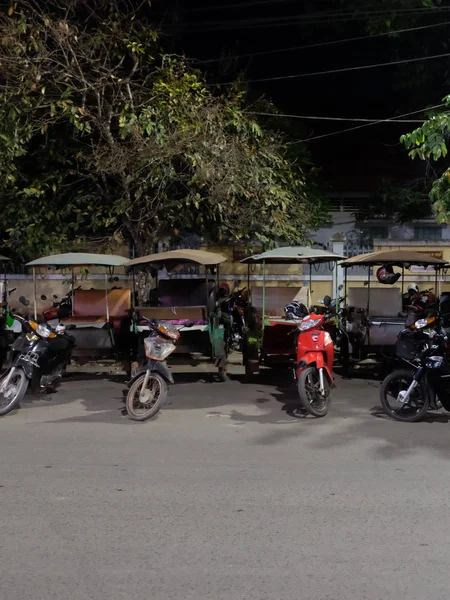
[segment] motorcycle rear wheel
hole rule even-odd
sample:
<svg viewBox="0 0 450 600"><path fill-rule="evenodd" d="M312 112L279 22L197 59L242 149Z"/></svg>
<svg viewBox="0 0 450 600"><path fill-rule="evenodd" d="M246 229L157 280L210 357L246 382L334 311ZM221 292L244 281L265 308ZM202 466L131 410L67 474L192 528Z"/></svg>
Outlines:
<svg viewBox="0 0 450 600"><path fill-rule="evenodd" d="M316 417L324 417L328 412L331 399L330 394L330 384L324 374L324 394L320 394L320 382L318 370L314 367L306 367L301 373L298 379L298 390L301 403L304 409L310 414Z"/></svg>
<svg viewBox="0 0 450 600"><path fill-rule="evenodd" d="M416 422L423 418L429 409L429 399L426 387L423 383L419 384L412 392L409 401L405 403L401 403L397 398L400 391L406 391L412 382L414 375L413 371L404 369L394 371L387 376L382 383L380 390L380 398L382 407L385 413L390 417L396 420L406 422Z"/></svg>
<svg viewBox="0 0 450 600"><path fill-rule="evenodd" d="M126 409L130 419L138 421L144 421L149 419L157 414L166 400L168 392L168 387L167 383L163 377L157 373L151 372L148 380L147 389L143 391L143 397L141 397L141 393L145 378L145 373L136 379L130 387L126 400Z"/></svg>
<svg viewBox="0 0 450 600"><path fill-rule="evenodd" d="M15 370L5 390L1 388L3 384L10 372L10 370L8 370L0 381L0 416L6 415L19 405L27 390L28 386L28 380L23 369L17 367L13 367Z"/></svg>

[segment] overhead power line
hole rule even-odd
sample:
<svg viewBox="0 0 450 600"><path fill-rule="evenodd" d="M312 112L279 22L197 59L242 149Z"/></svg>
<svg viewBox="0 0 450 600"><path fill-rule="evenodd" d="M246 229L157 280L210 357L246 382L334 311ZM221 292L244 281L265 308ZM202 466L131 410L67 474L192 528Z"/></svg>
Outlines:
<svg viewBox="0 0 450 600"><path fill-rule="evenodd" d="M267 117L284 118L310 120L335 121L379 123L381 119L356 118L334 117L312 116L285 114L254 111L246 111L246 114L252 115L269 116ZM386 122L401 123L423 123L423 120L415 119L396 119L394 122L390 117L384 121Z"/></svg>
<svg viewBox="0 0 450 600"><path fill-rule="evenodd" d="M260 5L265 5L287 3L292 3L296 0L252 0L254 1L230 4L209 6L204 7L200 7L189 9L187 12L191 13L196 12L207 12L227 9L234 8L245 8Z"/></svg>
<svg viewBox="0 0 450 600"><path fill-rule="evenodd" d="M309 142L349 132L376 125L387 122L396 121L405 117L415 114L443 107L446 104L442 103L437 105L406 113L401 115L395 116L389 119L383 119L369 123L367 123L357 126L333 132L299 140L291 143L295 144L296 143Z"/></svg>
<svg viewBox="0 0 450 600"><path fill-rule="evenodd" d="M273 54L327 46L345 43L394 35L409 32L416 31L449 25L450 21L443 22L429 25L397 30L371 35L360 36L356 37L317 43L299 46L263 51L227 56L217 58L202 60L195 60L195 63L200 64L207 64L217 62L224 60L228 60Z"/></svg>
<svg viewBox="0 0 450 600"><path fill-rule="evenodd" d="M337 13L316 13L316 15L295 15L276 17L264 17L241 19L213 21L204 21L197 23L185 23L184 32L214 31L218 31L226 29L244 29L253 28L319 24L321 23L346 22L366 19L367 17L380 16L384 15L388 17L394 13L397 14L402 13L406 15L432 16L444 13L450 11L450 7L443 7L439 8L429 8L401 9L394 11L386 9L381 11Z"/></svg>
<svg viewBox="0 0 450 600"><path fill-rule="evenodd" d="M400 60L384 63L380 63L368 65L364 65L324 71L297 74L282 76L258 78L244 80L249 83L274 81L294 79L306 77L332 74L362 70L364 70L410 63L435 59L449 57L450 53L445 53L443 54L433 55L431 56ZM235 85L237 81L229 81L231 82L208 84L212 86L228 86Z"/></svg>

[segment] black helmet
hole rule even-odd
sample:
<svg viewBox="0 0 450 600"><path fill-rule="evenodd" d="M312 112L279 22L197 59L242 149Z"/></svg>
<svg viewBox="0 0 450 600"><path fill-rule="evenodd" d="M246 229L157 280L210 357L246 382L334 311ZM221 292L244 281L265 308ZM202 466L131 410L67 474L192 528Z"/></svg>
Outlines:
<svg viewBox="0 0 450 600"><path fill-rule="evenodd" d="M309 314L307 308L303 303L297 301L293 301L285 306L284 310L286 319L291 320L300 320L304 317Z"/></svg>

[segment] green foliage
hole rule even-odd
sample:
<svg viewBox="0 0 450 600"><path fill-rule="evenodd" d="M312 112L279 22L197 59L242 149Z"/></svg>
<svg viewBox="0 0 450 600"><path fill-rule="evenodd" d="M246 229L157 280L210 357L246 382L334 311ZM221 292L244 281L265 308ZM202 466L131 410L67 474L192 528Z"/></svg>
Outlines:
<svg viewBox="0 0 450 600"><path fill-rule="evenodd" d="M68 1L63 12L58 2L47 2L44 9L30 0L18 0L8 12L0 15L0 177L3 239L22 257L34 257L40 253L61 248L86 235L130 240L141 254L150 250L156 240L179 228L194 230L213 240L220 238L269 244L280 238L292 243L304 241L308 231L318 225L324 211L309 165L294 154L282 135L258 123L246 113L246 96L233 90L222 96L208 90L200 73L191 70L183 59L164 55L158 47L158 36L151 24L151 11L145 3L136 12L127 2L99 0L91 12L88 2Z"/></svg>
<svg viewBox="0 0 450 600"><path fill-rule="evenodd" d="M418 158L422 160L438 161L438 167L441 174L434 180L430 193L430 198L439 223L450 223L450 169L443 160L448 155L448 143L450 127L450 110L445 110L430 115L423 125L410 133L401 136L401 141L409 151L410 158ZM444 99L445 104L450 108L450 95Z"/></svg>

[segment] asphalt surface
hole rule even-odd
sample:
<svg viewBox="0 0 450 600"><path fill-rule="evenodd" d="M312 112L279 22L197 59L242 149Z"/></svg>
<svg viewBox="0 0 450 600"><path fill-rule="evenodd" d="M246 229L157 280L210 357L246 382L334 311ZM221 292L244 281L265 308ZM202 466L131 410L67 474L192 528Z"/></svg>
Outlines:
<svg viewBox="0 0 450 600"><path fill-rule="evenodd" d="M288 378L268 371L249 385L236 375L224 384L205 373L176 374L177 382L171 389L171 403L151 423L134 423L122 415L124 385L96 375L72 375L51 399L23 402L23 408L0 420L0 469L1 527L0 598L7 600L117 600L121 599L156 600L389 600L440 600L448 597L450 544L449 423L445 412L418 424L403 424L387 420L378 413L378 382L360 380L344 381L338 378L329 415L324 419L300 418L289 410L297 395Z"/></svg>

